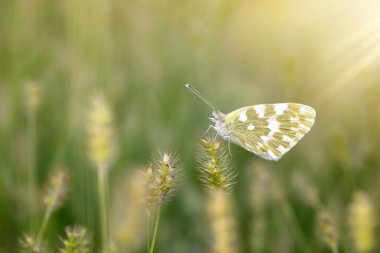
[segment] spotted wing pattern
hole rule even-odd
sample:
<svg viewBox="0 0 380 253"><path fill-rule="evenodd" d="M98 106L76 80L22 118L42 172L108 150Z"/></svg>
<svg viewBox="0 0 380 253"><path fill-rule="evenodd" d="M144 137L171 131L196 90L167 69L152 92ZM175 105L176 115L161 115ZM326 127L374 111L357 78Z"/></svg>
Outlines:
<svg viewBox="0 0 380 253"><path fill-rule="evenodd" d="M294 103L280 103L278 104L264 104L245 107L236 110L226 115L226 127L230 132L230 140L251 152L267 160L278 160L286 153L297 144L298 141L310 130L314 123L316 115L316 111L311 107L306 105Z"/></svg>

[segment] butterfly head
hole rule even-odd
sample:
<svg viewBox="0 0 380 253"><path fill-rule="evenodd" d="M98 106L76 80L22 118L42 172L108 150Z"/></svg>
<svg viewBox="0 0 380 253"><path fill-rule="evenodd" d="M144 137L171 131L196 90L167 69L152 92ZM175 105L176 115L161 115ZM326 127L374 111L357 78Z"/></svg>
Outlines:
<svg viewBox="0 0 380 253"><path fill-rule="evenodd" d="M210 120L215 123L218 122L225 123L225 114L224 114L219 111L214 110L212 113L212 118L211 116Z"/></svg>
<svg viewBox="0 0 380 253"><path fill-rule="evenodd" d="M213 121L214 125L215 126L211 126L221 137L225 139L229 138L230 132L227 128L226 125L226 115L219 111L205 98L194 88L189 84L184 85L192 92L208 105L210 106L213 111L212 113L212 117L209 118L212 123Z"/></svg>
<svg viewBox="0 0 380 253"><path fill-rule="evenodd" d="M214 123L214 126L212 126L217 133L224 139L226 140L229 138L230 134L230 130L227 128L226 123L226 115L223 113L219 111L213 111L212 116L214 116L209 119Z"/></svg>

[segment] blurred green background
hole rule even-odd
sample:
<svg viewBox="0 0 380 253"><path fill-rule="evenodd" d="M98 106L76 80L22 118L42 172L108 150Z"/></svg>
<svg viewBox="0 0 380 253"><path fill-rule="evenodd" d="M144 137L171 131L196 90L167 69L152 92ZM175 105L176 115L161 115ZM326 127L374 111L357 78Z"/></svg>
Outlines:
<svg viewBox="0 0 380 253"><path fill-rule="evenodd" d="M29 230L27 174L29 149L25 99L25 85L32 81L40 86L40 104L36 115L37 129L35 154L38 186L42 193L49 171L58 166L66 166L71 174L70 194L63 208L53 214L46 237L51 247L59 244L65 225L81 224L87 227L94 237L95 247L99 246L98 205L96 187L96 173L86 155L84 120L90 94L97 91L104 94L113 112L117 152L110 173L110 191L116 193L134 167L147 165L156 149L169 149L180 155L183 174L176 195L163 207L156 252L209 252L210 238L205 211L206 192L197 178L196 145L209 123L210 109L186 89L183 84L192 83L221 111L227 113L240 107L259 103L298 102L313 106L317 111L316 124L300 143L278 162L267 162L234 145L231 150L233 165L239 175L232 193L240 252L330 252L318 235L316 222L319 210L310 203L310 193L331 214L336 224L340 252L356 252L349 230L348 210L354 192L362 190L371 201L374 212L379 208L380 144L380 2L372 0L357 1L247 0L184 0L180 1L166 0L66 0L60 1L38 0L2 0L0 6L0 252L17 252L19 238ZM258 188L280 197L269 197L263 211L256 217L254 203L257 167L262 167L272 183ZM146 234L136 234L135 240L140 242L133 252L146 252ZM253 230L259 219L264 225L259 242L255 242ZM374 243L371 252L379 252L380 245ZM255 243L261 243L260 250L255 249Z"/></svg>

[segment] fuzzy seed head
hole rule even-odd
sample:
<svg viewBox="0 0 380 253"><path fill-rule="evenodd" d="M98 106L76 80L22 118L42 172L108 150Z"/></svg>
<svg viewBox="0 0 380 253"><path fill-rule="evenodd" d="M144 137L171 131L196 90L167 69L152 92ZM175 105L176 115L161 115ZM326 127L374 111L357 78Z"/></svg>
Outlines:
<svg viewBox="0 0 380 253"><path fill-rule="evenodd" d="M68 190L68 186L69 176L66 170L62 169L58 169L58 170L53 171L49 178L49 180L46 189L47 189L43 199L44 204L46 205L47 209L52 211L57 209L61 207L63 203L67 196Z"/></svg>
<svg viewBox="0 0 380 253"><path fill-rule="evenodd" d="M171 195L175 188L176 184L177 169L175 164L177 159L172 155L168 153L164 152L162 156L162 159L157 161L156 170L156 182L158 193L159 198L159 202L163 202Z"/></svg>
<svg viewBox="0 0 380 253"><path fill-rule="evenodd" d="M144 194L142 200L145 205L149 208L151 208L157 206L158 194L157 188L155 180L155 175L152 167L148 167L144 172L143 170L143 176Z"/></svg>
<svg viewBox="0 0 380 253"><path fill-rule="evenodd" d="M28 114L32 114L32 115L36 113L38 109L40 102L40 89L39 85L35 82L29 82L26 84L25 91L25 103L26 109Z"/></svg>
<svg viewBox="0 0 380 253"><path fill-rule="evenodd" d="M236 220L235 222L231 204L231 200L229 195L227 191L221 190L210 190L209 200L207 204L207 210L210 221L210 226L212 237L212 248L211 252L216 253L231 253L238 252L238 241L236 231Z"/></svg>
<svg viewBox="0 0 380 253"><path fill-rule="evenodd" d="M62 253L87 253L91 251L91 242L90 237L86 228L77 225L72 227L67 227L65 230L66 236L62 241L63 246L60 248L59 252Z"/></svg>
<svg viewBox="0 0 380 253"><path fill-rule="evenodd" d="M317 223L317 231L320 237L326 244L331 250L333 252L337 252L337 247L338 235L334 219L333 218L329 213L325 212L321 212L318 214Z"/></svg>
<svg viewBox="0 0 380 253"><path fill-rule="evenodd" d="M168 200L168 198L172 196L176 188L178 179L178 169L176 165L178 159L172 154L165 152L159 155L155 160L154 158L153 165L147 168L143 173L144 177L145 192L144 203L149 207L159 206L164 202Z"/></svg>
<svg viewBox="0 0 380 253"><path fill-rule="evenodd" d="M230 159L230 155L226 151L224 143L217 139L208 138L204 139L201 139L198 149L197 159L199 164L200 176L202 181L206 187L211 190L216 189L230 189L233 184L234 179L235 175L231 172Z"/></svg>
<svg viewBox="0 0 380 253"><path fill-rule="evenodd" d="M46 253L47 251L45 245L40 241L33 237L28 235L24 235L24 236L20 241L20 252L23 253Z"/></svg>
<svg viewBox="0 0 380 253"><path fill-rule="evenodd" d="M374 210L373 205L371 201L367 195L362 192L358 192L354 194L353 201L350 206L349 211L349 222L351 231L351 235L353 239L357 252L369 252L374 246L375 239L374 234L374 230L376 222Z"/></svg>
<svg viewBox="0 0 380 253"><path fill-rule="evenodd" d="M98 95L93 97L91 103L91 107L88 113L87 132L88 137L87 142L88 154L90 159L98 169L108 169L114 152L113 134L112 123L112 115L110 110L105 100L102 96Z"/></svg>

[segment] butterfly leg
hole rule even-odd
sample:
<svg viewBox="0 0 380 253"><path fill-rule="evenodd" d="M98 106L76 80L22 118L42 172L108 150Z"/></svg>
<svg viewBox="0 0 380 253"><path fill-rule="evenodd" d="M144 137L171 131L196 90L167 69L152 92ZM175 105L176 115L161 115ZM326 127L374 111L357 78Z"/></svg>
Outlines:
<svg viewBox="0 0 380 253"><path fill-rule="evenodd" d="M215 126L210 125L206 131L202 136L203 137L205 137L208 133L209 131L213 129L214 130L214 134L213 134L212 138L214 141L217 137L217 131L215 130Z"/></svg>
<svg viewBox="0 0 380 253"><path fill-rule="evenodd" d="M211 127L214 129L214 133L213 140L216 140L218 134L214 127L214 126Z"/></svg>
<svg viewBox="0 0 380 253"><path fill-rule="evenodd" d="M214 126L210 125L209 126L205 132L202 136L203 137L207 135L207 134L213 127Z"/></svg>
<svg viewBox="0 0 380 253"><path fill-rule="evenodd" d="M228 139L228 149L231 156L230 142L230 139Z"/></svg>

